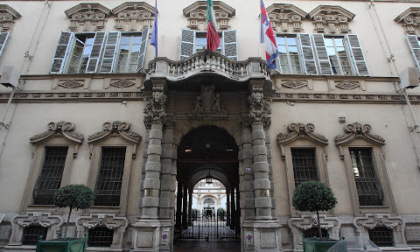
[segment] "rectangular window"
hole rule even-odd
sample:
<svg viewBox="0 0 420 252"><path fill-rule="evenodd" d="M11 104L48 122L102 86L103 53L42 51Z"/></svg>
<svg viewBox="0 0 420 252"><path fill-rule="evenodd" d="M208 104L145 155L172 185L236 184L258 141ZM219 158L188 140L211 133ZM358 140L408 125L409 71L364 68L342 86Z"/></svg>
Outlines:
<svg viewBox="0 0 420 252"><path fill-rule="evenodd" d="M34 204L51 205L53 204L53 197L56 190L60 188L61 182L62 177L66 159L68 147L46 147L44 160L41 172L39 176L33 192Z"/></svg>
<svg viewBox="0 0 420 252"><path fill-rule="evenodd" d="M410 50L412 54L417 67L420 71L420 44L419 39L417 36L413 35L407 35L407 37L406 37Z"/></svg>
<svg viewBox="0 0 420 252"><path fill-rule="evenodd" d="M292 148L291 152L292 156L293 170L294 174L295 186L297 187L300 183L311 180L318 180L318 174L316 162L315 149Z"/></svg>
<svg viewBox="0 0 420 252"><path fill-rule="evenodd" d="M276 38L279 54L279 62L281 73L286 74L301 74L302 72L300 64L300 58L299 54L298 41L296 35L278 35Z"/></svg>
<svg viewBox="0 0 420 252"><path fill-rule="evenodd" d="M119 49L118 58L116 64L115 71L113 72L120 73L125 73L136 72L138 58L139 58L140 51L142 40L142 35L139 33L123 33L121 36L120 48Z"/></svg>
<svg viewBox="0 0 420 252"><path fill-rule="evenodd" d="M32 226L25 227L23 230L22 241L22 245L37 245L37 243L39 240L40 236L42 236L42 240L45 240L47 235L48 228L36 225L30 225Z"/></svg>
<svg viewBox="0 0 420 252"><path fill-rule="evenodd" d="M352 75L349 59L346 51L344 37L325 37L324 39L327 53L331 65L332 75Z"/></svg>
<svg viewBox="0 0 420 252"><path fill-rule="evenodd" d="M87 69L88 62L93 49L95 33L92 34L76 34L74 43L73 48L69 56L69 65L67 71L68 74L81 73L86 73Z"/></svg>
<svg viewBox="0 0 420 252"><path fill-rule="evenodd" d="M201 33L197 32L196 35L195 43L196 53L201 52L206 50L207 46L207 42L206 33ZM221 53L222 53L222 42L216 50L216 52ZM223 38L222 33L219 33L219 37L221 38L221 42Z"/></svg>
<svg viewBox="0 0 420 252"><path fill-rule="evenodd" d="M106 228L107 227L95 227L97 228L90 229L88 232L88 246L91 247L110 247L112 244L114 231Z"/></svg>
<svg viewBox="0 0 420 252"><path fill-rule="evenodd" d="M97 206L120 206L120 199L122 182L124 165L125 159L126 147L107 147L102 149L102 155L98 178L96 183L95 192L95 200L94 204Z"/></svg>
<svg viewBox="0 0 420 252"><path fill-rule="evenodd" d="M376 227L376 228L368 230L369 235L369 239L373 241L377 246L382 247L392 247L393 245L393 230L385 227Z"/></svg>
<svg viewBox="0 0 420 252"><path fill-rule="evenodd" d="M4 48L8 39L9 35L9 32L0 32L0 56L1 56L4 50Z"/></svg>
<svg viewBox="0 0 420 252"><path fill-rule="evenodd" d="M355 180L358 195L359 199L359 203L361 206L382 205L383 196L380 185L376 177L375 170L372 159L372 150L369 148L349 148L351 159L353 172Z"/></svg>

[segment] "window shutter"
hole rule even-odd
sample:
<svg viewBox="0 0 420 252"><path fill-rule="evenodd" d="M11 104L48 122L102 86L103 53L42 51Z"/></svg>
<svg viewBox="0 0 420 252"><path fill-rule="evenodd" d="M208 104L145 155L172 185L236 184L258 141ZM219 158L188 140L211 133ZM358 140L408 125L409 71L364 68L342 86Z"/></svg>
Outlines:
<svg viewBox="0 0 420 252"><path fill-rule="evenodd" d="M368 76L370 75L367 66L359 40L357 35L352 34L350 35L345 36L345 37L349 46L349 49L352 60L353 67L357 75Z"/></svg>
<svg viewBox="0 0 420 252"><path fill-rule="evenodd" d="M96 32L95 35L94 39L94 43L92 47L92 51L91 51L87 65L86 73L95 73L97 70L99 64L101 52L104 44L106 32Z"/></svg>
<svg viewBox="0 0 420 252"><path fill-rule="evenodd" d="M223 31L223 36L222 34L223 40L223 54L230 59L236 61L238 57L237 51L237 47L236 30L230 30L226 31Z"/></svg>
<svg viewBox="0 0 420 252"><path fill-rule="evenodd" d="M276 69L275 70L281 74L282 72L280 61L279 55L276 60Z"/></svg>
<svg viewBox="0 0 420 252"><path fill-rule="evenodd" d="M324 38L323 34L312 34L314 43L315 45L315 49L318 63L320 67L320 74L323 75L332 75L332 71L330 61L327 52L324 40Z"/></svg>
<svg viewBox="0 0 420 252"><path fill-rule="evenodd" d="M1 56L7 41L9 34L9 32L1 32L0 35L0 56Z"/></svg>
<svg viewBox="0 0 420 252"><path fill-rule="evenodd" d="M304 73L307 74L318 74L316 65L315 58L311 42L310 34L298 34L299 48L299 52L302 64L301 65Z"/></svg>
<svg viewBox="0 0 420 252"><path fill-rule="evenodd" d="M149 26L147 26L142 32L142 39L140 48L139 57L137 63L137 67L136 71L138 72L143 68L145 60L146 54L147 45L149 36Z"/></svg>
<svg viewBox="0 0 420 252"><path fill-rule="evenodd" d="M420 72L420 48L418 40L418 37L413 35L407 35L406 38L411 52L413 56L418 69L419 69Z"/></svg>
<svg viewBox="0 0 420 252"><path fill-rule="evenodd" d="M182 29L181 39L180 50L180 60L186 59L187 58L194 54L195 48L195 40L196 34L194 30Z"/></svg>
<svg viewBox="0 0 420 252"><path fill-rule="evenodd" d="M62 73L65 65L65 62L74 39L74 33L70 32L61 32L61 33L56 50L52 63L51 70L50 68L50 73Z"/></svg>
<svg viewBox="0 0 420 252"><path fill-rule="evenodd" d="M104 51L104 55L102 61L100 73L111 73L113 70L115 62L115 60L117 57L119 47L118 46L120 42L120 38L121 34L120 32L110 31L112 32L108 32L108 36L107 37Z"/></svg>

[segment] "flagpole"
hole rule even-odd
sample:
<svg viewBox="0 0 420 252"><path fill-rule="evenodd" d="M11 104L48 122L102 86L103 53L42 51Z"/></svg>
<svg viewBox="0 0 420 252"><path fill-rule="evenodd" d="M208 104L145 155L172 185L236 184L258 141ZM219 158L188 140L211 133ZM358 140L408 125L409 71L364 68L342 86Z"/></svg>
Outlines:
<svg viewBox="0 0 420 252"><path fill-rule="evenodd" d="M260 10L259 21L260 36L259 49L259 57L262 58L262 40L261 42L262 36L262 27L261 12L261 0L258 1L260 2L258 8Z"/></svg>

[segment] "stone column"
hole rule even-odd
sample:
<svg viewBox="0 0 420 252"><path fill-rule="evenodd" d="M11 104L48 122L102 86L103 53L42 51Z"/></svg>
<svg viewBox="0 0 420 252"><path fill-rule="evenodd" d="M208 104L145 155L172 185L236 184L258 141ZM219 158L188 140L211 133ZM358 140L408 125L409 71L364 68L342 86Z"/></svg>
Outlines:
<svg viewBox="0 0 420 252"><path fill-rule="evenodd" d="M188 194L187 189L187 185L184 185L183 190L183 205L182 222L182 227L183 229L187 229L188 228L187 215L187 198Z"/></svg>
<svg viewBox="0 0 420 252"><path fill-rule="evenodd" d="M231 218L230 213L230 200L229 196L230 196L229 190L230 189L226 188L226 213L227 217L226 226L230 226L230 222Z"/></svg>
<svg viewBox="0 0 420 252"><path fill-rule="evenodd" d="M235 201L235 197L234 188L232 185L231 190L231 203L230 201L231 205L231 221L230 225L231 229L233 229L235 228L236 220L236 216Z"/></svg>
<svg viewBox="0 0 420 252"><path fill-rule="evenodd" d="M175 226L176 231L177 230L181 230L182 224L181 225L182 215L182 190L183 186L181 182L179 180L178 183L177 200L176 223Z"/></svg>
<svg viewBox="0 0 420 252"><path fill-rule="evenodd" d="M251 132L249 120L244 120L242 123L242 139L238 154L240 163L239 176L240 174L240 184L239 190L241 195L240 204L241 214L241 218L253 219L255 216L255 207L253 173L252 151Z"/></svg>
<svg viewBox="0 0 420 252"><path fill-rule="evenodd" d="M188 210L188 226L191 226L192 224L191 219L192 221L192 198L193 190L190 186L189 191L189 195Z"/></svg>
<svg viewBox="0 0 420 252"><path fill-rule="evenodd" d="M235 189L236 189L236 208L237 208L236 212L236 216L235 221L236 219L235 227L236 225L236 230L237 234L238 234L240 230L239 231L240 221L240 208L239 203L240 205L240 200L239 185L237 185Z"/></svg>

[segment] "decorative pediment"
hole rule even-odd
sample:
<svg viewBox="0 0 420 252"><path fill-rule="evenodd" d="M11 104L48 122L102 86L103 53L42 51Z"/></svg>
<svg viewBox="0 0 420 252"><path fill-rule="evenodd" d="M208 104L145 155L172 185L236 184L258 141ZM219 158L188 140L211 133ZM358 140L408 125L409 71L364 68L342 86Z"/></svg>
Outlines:
<svg viewBox="0 0 420 252"><path fill-rule="evenodd" d="M138 134L134 132L130 131L131 124L127 122L115 121L113 122L105 122L103 125L103 130L94 134L90 135L88 138L88 143L93 143L104 139L110 136L117 135L132 143L137 144L141 141L141 136Z"/></svg>
<svg viewBox="0 0 420 252"><path fill-rule="evenodd" d="M84 141L84 137L81 133L74 132L75 127L71 122L67 122L61 121L60 122L54 123L55 122L50 122L47 127L47 131L44 132L40 134L34 136L30 138L30 143L35 144L37 144L50 138L55 137L62 136L75 143L80 144Z"/></svg>
<svg viewBox="0 0 420 252"><path fill-rule="evenodd" d="M279 32L302 32L302 26L301 28L302 20L309 14L304 11L291 4L275 3L267 8L267 12L269 16L274 31Z"/></svg>
<svg viewBox="0 0 420 252"><path fill-rule="evenodd" d="M292 231L296 240L297 240L298 244L302 244L302 232L308 230L312 228L318 227L318 221L316 215L303 215L298 218L289 218L288 224ZM339 219L335 217L328 217L325 215L319 215L320 219L320 224L321 228L327 230L330 235L330 238L335 239L339 239L339 232L341 224Z"/></svg>
<svg viewBox="0 0 420 252"><path fill-rule="evenodd" d="M147 26L153 26L153 21L155 17L155 8L147 3L143 2L126 2L113 9L112 12L117 15L115 28L118 30L129 31L139 31L143 30Z"/></svg>
<svg viewBox="0 0 420 252"><path fill-rule="evenodd" d="M393 20L396 22L401 24L404 28L407 34L414 35L420 35L420 7L411 7L402 13L397 17Z"/></svg>
<svg viewBox="0 0 420 252"><path fill-rule="evenodd" d="M366 214L366 216L364 217L360 217L355 219L355 226L361 226L368 229L373 229L377 227L385 227L391 229L393 229L403 224L403 220L399 217L392 217L388 214Z"/></svg>
<svg viewBox="0 0 420 252"><path fill-rule="evenodd" d="M21 215L17 216L13 219L13 224L16 224L23 228L26 227L33 225L38 225L44 227L51 227L52 225L56 225L61 226L63 223L63 219L59 216L53 216L49 213L35 212L30 212L25 215Z"/></svg>
<svg viewBox="0 0 420 252"><path fill-rule="evenodd" d="M356 15L347 10L339 6L327 5L320 5L309 13L309 16L313 21L315 28L315 32L322 33L329 33L333 34L338 33L350 33L349 25L349 21L350 23Z"/></svg>
<svg viewBox="0 0 420 252"><path fill-rule="evenodd" d="M20 18L21 16L19 13L9 6L5 4L0 4L0 23L1 31L6 31L10 30L16 20Z"/></svg>
<svg viewBox="0 0 420 252"><path fill-rule="evenodd" d="M111 10L105 7L98 3L80 3L74 7L65 11L65 13L70 19L70 24L69 29L72 31L94 31L101 30L105 27L106 18L111 15Z"/></svg>
<svg viewBox="0 0 420 252"><path fill-rule="evenodd" d="M189 24L188 28L195 30L206 30L207 6L207 1L198 1L183 9L184 16L188 17ZM221 1L213 1L214 8L217 24L217 30L226 30L230 27L229 24L230 19L235 15L235 9L234 9L228 5Z"/></svg>

